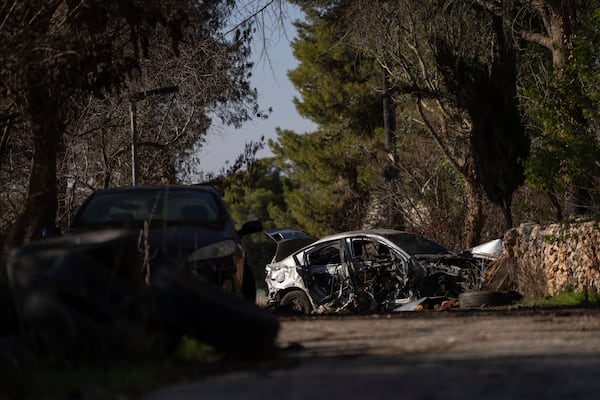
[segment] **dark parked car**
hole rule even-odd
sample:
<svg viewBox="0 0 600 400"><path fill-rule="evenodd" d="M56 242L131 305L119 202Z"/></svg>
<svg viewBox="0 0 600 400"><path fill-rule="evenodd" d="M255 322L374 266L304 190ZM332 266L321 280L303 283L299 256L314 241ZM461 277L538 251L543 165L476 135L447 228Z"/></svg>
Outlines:
<svg viewBox="0 0 600 400"><path fill-rule="evenodd" d="M407 304L423 298L443 297L456 298L460 292L478 287L480 273L474 258L454 254L446 247L418 235L406 232L386 229L344 232L316 240L302 232L285 228L266 230L265 234L277 243L276 253L271 263L266 266L266 282L268 290L268 304L276 309L289 309L305 313L324 312L393 311Z"/></svg>
<svg viewBox="0 0 600 400"><path fill-rule="evenodd" d="M248 221L239 230L235 230L235 225L218 193L211 187L200 185L160 185L115 188L95 191L80 207L67 230L68 234L114 228L131 230L139 236L139 248L145 270L151 278L153 272L160 268L181 268L191 270L210 281L234 293L241 294L253 302L256 297L256 283L252 270L246 262L246 252L243 236L263 230L260 221Z"/></svg>

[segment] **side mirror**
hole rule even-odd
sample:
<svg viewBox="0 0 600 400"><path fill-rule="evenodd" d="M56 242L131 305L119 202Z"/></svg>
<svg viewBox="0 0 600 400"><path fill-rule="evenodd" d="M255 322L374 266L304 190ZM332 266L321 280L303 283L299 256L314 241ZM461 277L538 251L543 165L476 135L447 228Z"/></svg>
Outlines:
<svg viewBox="0 0 600 400"><path fill-rule="evenodd" d="M261 232L263 229L262 221L254 220L252 221L248 221L243 224L240 230L238 230L238 234L242 236L243 236L254 233Z"/></svg>

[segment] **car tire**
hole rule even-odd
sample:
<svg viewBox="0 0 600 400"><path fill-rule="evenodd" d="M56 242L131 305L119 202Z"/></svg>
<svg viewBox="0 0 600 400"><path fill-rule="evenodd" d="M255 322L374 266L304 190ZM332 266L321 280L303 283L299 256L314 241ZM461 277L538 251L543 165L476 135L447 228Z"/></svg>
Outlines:
<svg viewBox="0 0 600 400"><path fill-rule="evenodd" d="M517 298L509 294L503 292L482 290L475 290L471 291L466 291L459 294L459 307L463 309L500 306L508 305L514 302Z"/></svg>
<svg viewBox="0 0 600 400"><path fill-rule="evenodd" d="M254 274L252 269L247 265L245 265L242 283L242 292L243 296L251 302L256 303L257 294L256 289L256 282Z"/></svg>
<svg viewBox="0 0 600 400"><path fill-rule="evenodd" d="M310 314L312 311L312 306L307 296L303 291L299 290L295 290L285 294L281 299L279 309L282 311L293 313Z"/></svg>

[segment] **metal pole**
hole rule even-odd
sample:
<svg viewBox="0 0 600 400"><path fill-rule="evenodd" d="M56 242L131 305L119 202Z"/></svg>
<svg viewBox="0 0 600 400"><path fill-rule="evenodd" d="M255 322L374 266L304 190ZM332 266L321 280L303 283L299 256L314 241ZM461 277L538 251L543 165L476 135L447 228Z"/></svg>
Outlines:
<svg viewBox="0 0 600 400"><path fill-rule="evenodd" d="M133 187L137 185L137 144L136 121L136 104L135 100L130 100L130 107L131 129L131 158L132 183Z"/></svg>

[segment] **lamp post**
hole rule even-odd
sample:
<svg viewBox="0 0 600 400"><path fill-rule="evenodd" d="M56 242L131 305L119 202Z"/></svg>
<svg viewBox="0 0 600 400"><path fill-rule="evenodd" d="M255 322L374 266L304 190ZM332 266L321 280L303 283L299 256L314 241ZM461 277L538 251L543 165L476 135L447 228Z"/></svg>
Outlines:
<svg viewBox="0 0 600 400"><path fill-rule="evenodd" d="M168 86L150 90L137 92L130 96L130 107L129 105L131 124L131 146L132 168L132 186L137 186L137 133L136 112L136 102L151 96L165 94L174 93L178 91L178 86Z"/></svg>

